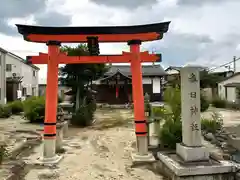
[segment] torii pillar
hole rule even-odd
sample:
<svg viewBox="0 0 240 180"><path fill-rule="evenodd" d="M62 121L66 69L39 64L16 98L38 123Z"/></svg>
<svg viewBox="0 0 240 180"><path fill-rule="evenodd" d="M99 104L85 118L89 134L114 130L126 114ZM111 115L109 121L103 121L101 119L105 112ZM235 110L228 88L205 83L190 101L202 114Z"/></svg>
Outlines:
<svg viewBox="0 0 240 180"><path fill-rule="evenodd" d="M56 155L56 120L58 97L58 57L60 50L59 46L60 48L61 43L57 41L50 41L47 43L48 49L48 57L47 76L46 97L45 111L44 130L44 144L43 157L42 161L45 163L51 163L58 162L61 158L61 156Z"/></svg>
<svg viewBox="0 0 240 180"><path fill-rule="evenodd" d="M144 100L142 78L142 69L140 55L140 50L141 40L132 40L127 43L130 47L130 51L132 54L131 62L132 82L132 89L134 108L135 130L137 140L136 145L137 143L137 152L132 154L133 163L134 162L139 162L154 161L155 159L152 154L148 152L148 146L147 133L148 135L146 120L144 106Z"/></svg>

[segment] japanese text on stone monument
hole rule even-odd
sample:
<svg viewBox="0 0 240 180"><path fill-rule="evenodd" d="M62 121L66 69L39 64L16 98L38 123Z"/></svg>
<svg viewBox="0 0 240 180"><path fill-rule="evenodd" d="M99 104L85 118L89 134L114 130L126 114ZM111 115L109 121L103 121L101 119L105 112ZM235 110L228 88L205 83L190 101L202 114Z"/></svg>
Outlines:
<svg viewBox="0 0 240 180"><path fill-rule="evenodd" d="M190 108L191 116L196 115L198 112L198 107L197 109L196 105L192 105ZM195 74L193 73L192 72L189 76L189 78L188 78L191 83L193 83L197 82L197 79ZM192 122L190 126L192 131L199 131L199 128L197 123L196 122ZM195 92L190 92L190 98L196 99L197 95L197 93Z"/></svg>

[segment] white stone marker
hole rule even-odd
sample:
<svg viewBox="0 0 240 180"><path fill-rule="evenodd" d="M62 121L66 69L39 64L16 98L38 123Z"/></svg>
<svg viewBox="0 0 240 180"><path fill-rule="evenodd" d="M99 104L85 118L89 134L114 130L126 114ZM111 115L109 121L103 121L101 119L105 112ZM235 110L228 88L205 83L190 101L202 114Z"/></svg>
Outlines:
<svg viewBox="0 0 240 180"><path fill-rule="evenodd" d="M192 161L209 160L209 153L206 148L202 146L201 128L200 113L201 112L200 105L200 86L199 67L188 66L181 69L181 91L182 125L182 143L177 145L177 154L182 157L184 161Z"/></svg>

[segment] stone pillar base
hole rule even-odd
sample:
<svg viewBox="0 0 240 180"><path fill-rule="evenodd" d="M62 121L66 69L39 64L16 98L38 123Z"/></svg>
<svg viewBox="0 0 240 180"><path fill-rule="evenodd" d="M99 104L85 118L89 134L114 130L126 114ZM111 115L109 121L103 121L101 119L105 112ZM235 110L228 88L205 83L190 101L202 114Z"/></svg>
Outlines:
<svg viewBox="0 0 240 180"><path fill-rule="evenodd" d="M159 141L157 133L159 133L159 131L157 131L157 124L159 123L153 122L149 124L149 133L148 131L149 135L149 145L152 147L157 147L159 145Z"/></svg>
<svg viewBox="0 0 240 180"><path fill-rule="evenodd" d="M57 124L57 128L56 143L56 152L58 152L62 150L63 144L63 134L64 124L63 123L59 123Z"/></svg>
<svg viewBox="0 0 240 180"><path fill-rule="evenodd" d="M203 146L199 147L191 147L185 146L182 144L177 144L176 151L178 156L179 155L185 162L198 161L205 161L209 160L209 152L207 148Z"/></svg>
<svg viewBox="0 0 240 180"><path fill-rule="evenodd" d="M63 137L66 138L68 137L68 126L69 122L68 121L64 121L63 124Z"/></svg>
<svg viewBox="0 0 240 180"><path fill-rule="evenodd" d="M58 164L63 157L64 156L56 155L53 157L49 158L43 157L39 158L39 159L36 163L36 164L43 165L53 165Z"/></svg>
<svg viewBox="0 0 240 180"><path fill-rule="evenodd" d="M141 155L137 153L132 153L131 155L133 163L134 164L141 163L150 162L154 162L155 160L154 156L150 153L149 153L145 155Z"/></svg>
<svg viewBox="0 0 240 180"><path fill-rule="evenodd" d="M152 147L158 147L159 143L159 137L157 135L153 135L149 137L149 145Z"/></svg>

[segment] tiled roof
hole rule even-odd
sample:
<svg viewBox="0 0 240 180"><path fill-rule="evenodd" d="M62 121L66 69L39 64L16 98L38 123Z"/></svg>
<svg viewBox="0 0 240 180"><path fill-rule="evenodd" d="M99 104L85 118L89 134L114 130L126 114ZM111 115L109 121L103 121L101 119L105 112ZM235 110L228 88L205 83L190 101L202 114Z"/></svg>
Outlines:
<svg viewBox="0 0 240 180"><path fill-rule="evenodd" d="M143 76L160 76L167 75L167 74L164 70L161 65L157 64L153 65L142 65L142 72ZM120 71L123 75L127 76L131 76L131 70L129 65L112 65L107 73L105 73L105 76L110 76L114 74L118 71Z"/></svg>

